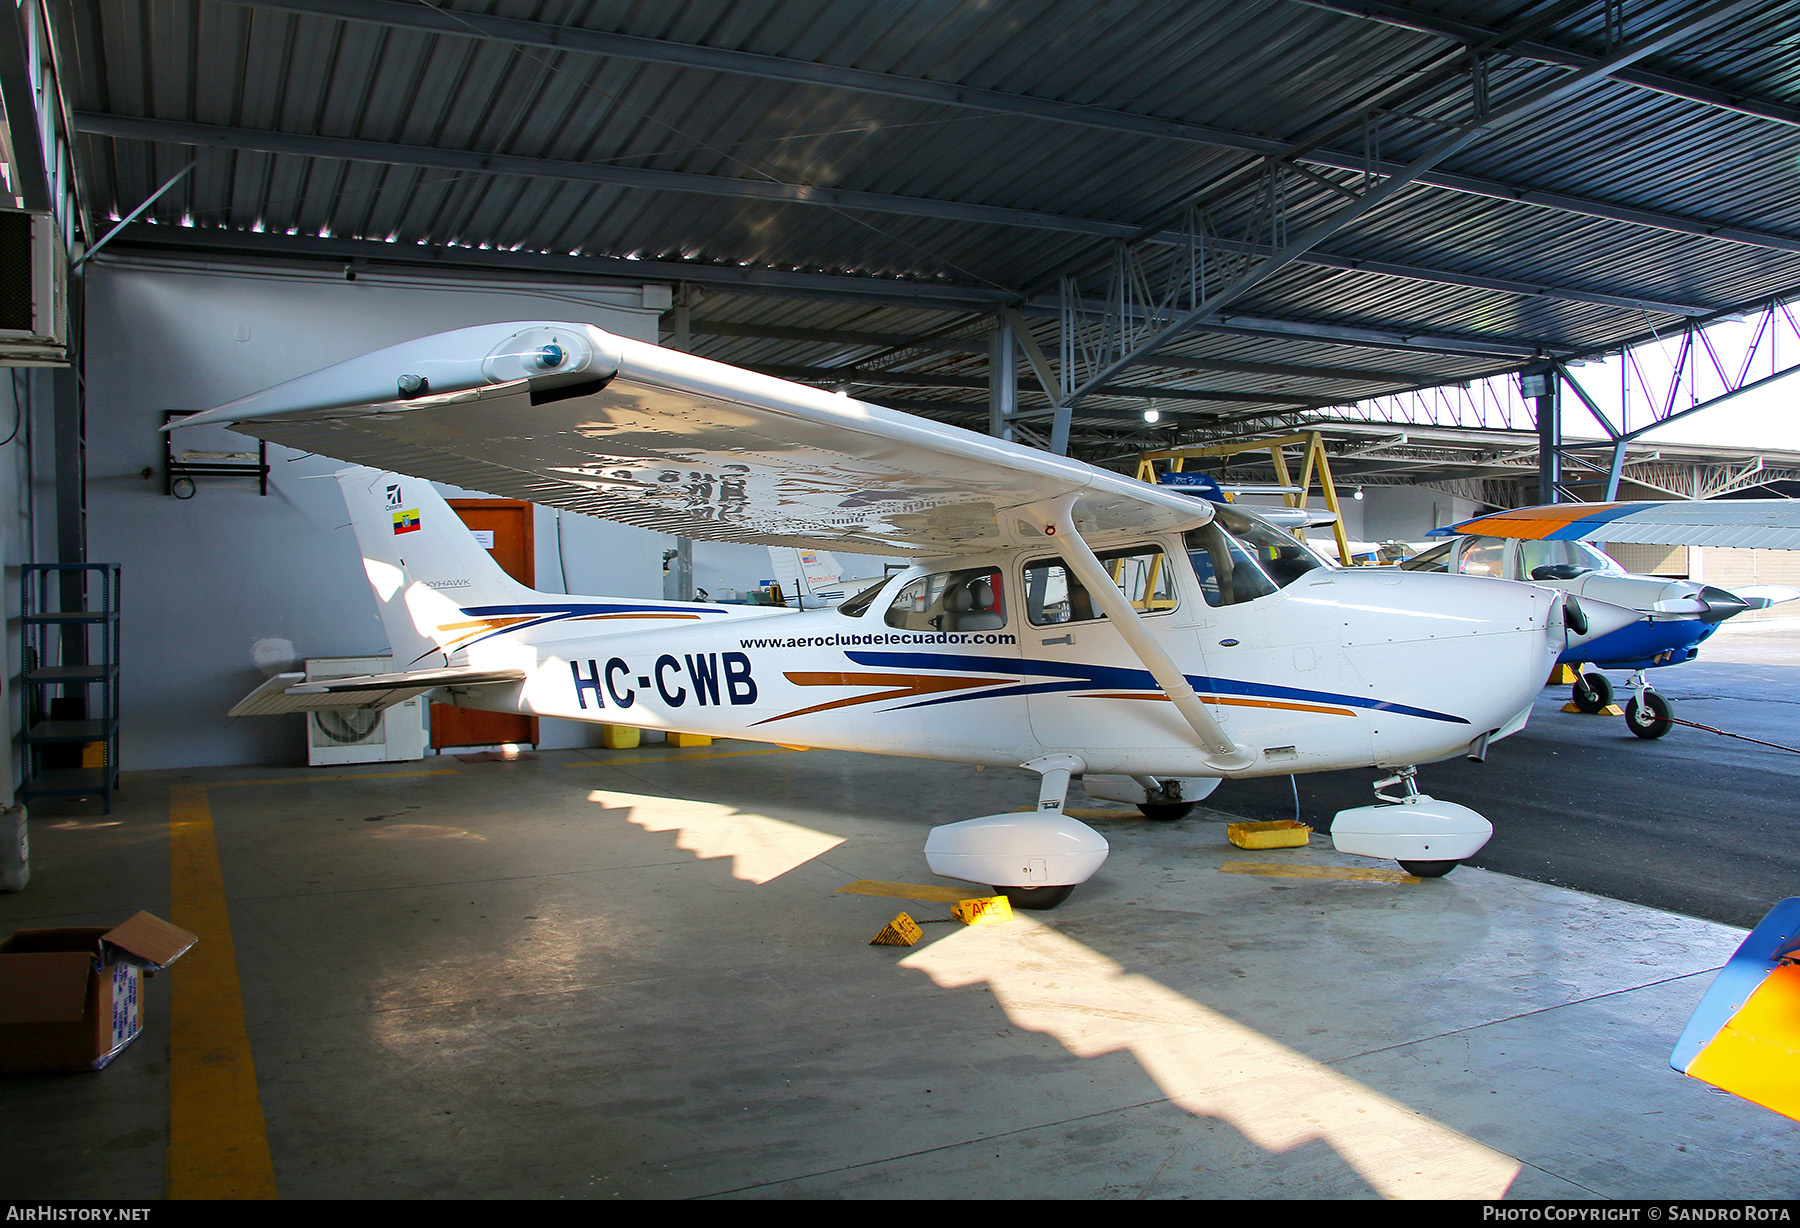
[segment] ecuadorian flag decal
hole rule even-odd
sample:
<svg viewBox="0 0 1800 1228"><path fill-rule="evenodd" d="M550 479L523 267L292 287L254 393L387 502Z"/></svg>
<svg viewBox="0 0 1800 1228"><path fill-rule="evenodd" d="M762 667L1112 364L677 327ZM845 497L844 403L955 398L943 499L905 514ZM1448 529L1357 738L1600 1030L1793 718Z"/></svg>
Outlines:
<svg viewBox="0 0 1800 1228"><path fill-rule="evenodd" d="M421 528L419 512L416 508L392 512L393 526L393 533L399 534L417 531Z"/></svg>

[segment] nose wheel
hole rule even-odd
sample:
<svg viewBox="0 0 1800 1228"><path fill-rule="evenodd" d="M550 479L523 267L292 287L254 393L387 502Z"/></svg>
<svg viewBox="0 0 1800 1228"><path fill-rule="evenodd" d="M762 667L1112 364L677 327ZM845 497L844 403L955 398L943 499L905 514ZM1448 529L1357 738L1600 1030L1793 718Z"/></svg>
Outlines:
<svg viewBox="0 0 1800 1228"><path fill-rule="evenodd" d="M1646 739L1662 738L1674 728L1671 703L1652 689L1645 680L1642 670L1633 674L1630 684L1634 694L1625 709L1625 720L1628 728L1635 736Z"/></svg>
<svg viewBox="0 0 1800 1228"><path fill-rule="evenodd" d="M1673 729L1672 708L1668 701L1656 692L1645 690L1641 700L1635 697L1626 705L1625 718L1627 726L1634 735L1646 739L1658 739L1669 733Z"/></svg>

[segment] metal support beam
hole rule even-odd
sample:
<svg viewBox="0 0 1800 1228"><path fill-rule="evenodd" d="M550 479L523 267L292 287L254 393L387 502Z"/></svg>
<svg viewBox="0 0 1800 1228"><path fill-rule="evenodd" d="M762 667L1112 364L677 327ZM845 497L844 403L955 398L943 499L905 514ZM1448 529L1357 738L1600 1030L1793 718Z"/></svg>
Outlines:
<svg viewBox="0 0 1800 1228"><path fill-rule="evenodd" d="M1304 379L1377 384L1417 384L1439 377L1430 372L1290 363L1278 363L1174 354L1162 351L1144 364L1148 367L1173 370L1212 371L1290 379ZM922 335L772 325L744 322L694 319L690 326L696 335L783 340L824 345L880 347L902 349L920 346L930 339ZM940 345L938 353L989 353L992 335L987 339L971 338ZM1047 363L1058 356L1040 349Z"/></svg>
<svg viewBox="0 0 1800 1228"><path fill-rule="evenodd" d="M870 370L862 367L823 367L751 363L748 367L766 374L797 381L849 385L986 389L990 381L983 377L936 373ZM1304 397L1230 390L1183 389L1156 385L1121 384L1099 389L1097 395L1191 402L1218 402L1305 407L1315 403ZM1014 417L1041 418L1053 415L1051 407L1015 410ZM1020 386L1035 391L1047 391L1034 380L1020 380Z"/></svg>
<svg viewBox="0 0 1800 1228"><path fill-rule="evenodd" d="M9 2L0 13L0 106L4 107L10 134L14 188L27 210L50 210L52 199L48 166L41 138L43 127L39 116L29 34L25 23L36 21L29 9Z"/></svg>
<svg viewBox="0 0 1800 1228"><path fill-rule="evenodd" d="M1549 366L1539 366L1521 373L1521 393L1534 407L1538 439L1538 484L1540 504L1561 502L1561 448L1560 381L1554 368Z"/></svg>
<svg viewBox="0 0 1800 1228"><path fill-rule="evenodd" d="M1621 438L1616 438L1612 446L1610 463L1608 467L1604 501L1609 502L1616 501L1622 474L1627 441Z"/></svg>
<svg viewBox="0 0 1800 1228"><path fill-rule="evenodd" d="M858 347L902 347L916 344L923 339L918 335L772 325L744 322L694 319L690 321L690 329L695 335L751 338ZM968 352L975 352L978 347L972 342L962 348Z"/></svg>
<svg viewBox="0 0 1800 1228"><path fill-rule="evenodd" d="M1741 91L1729 90L1670 72L1631 68L1612 74L1622 84L1792 126L1800 125L1800 107ZM1381 0L1297 0L1311 7L1373 20L1477 46L1502 37L1502 31L1476 23ZM1540 37L1509 41L1504 51L1511 56L1566 68L1589 68L1599 59L1593 54Z"/></svg>
<svg viewBox="0 0 1800 1228"><path fill-rule="evenodd" d="M416 270L420 267L488 270L503 274L558 274L590 281L602 277L640 286L647 281L684 281L735 294L859 301L954 312L992 312L1012 297L1010 291L902 280L722 265L440 246L151 224L137 222L115 241L115 245L257 259L318 259L340 266L346 260L361 261L366 269Z"/></svg>
<svg viewBox="0 0 1800 1228"><path fill-rule="evenodd" d="M1262 259L1237 255L1248 267L1225 261L1209 245L1203 215L1189 217L1191 272L1176 269L1162 298L1152 289L1132 247L1121 252L1109 281L1121 318L1115 333L1100 338L1082 375L1066 367L1060 405L1073 405L1190 328L1223 312L1287 265L1394 196L1440 162L1476 142L1482 135L1523 119L1574 92L1669 45L1724 22L1756 0L1719 0L1664 23L1655 33L1611 52L1593 65L1492 108L1486 88L1485 68L1478 56L1470 66L1467 112L1448 134L1427 145L1400 170L1355 194L1357 199L1317 221L1293 238L1285 238L1286 219L1281 189L1284 161L1306 155L1305 142L1267 163L1268 198L1265 215L1247 223L1269 233L1272 254ZM1131 330L1124 326L1124 309L1133 302L1154 312L1153 322ZM1074 358L1080 333L1065 323L1065 358ZM1379 124L1381 113L1371 110L1366 123ZM1074 297L1074 286L1065 278L1065 299ZM1210 266L1214 285L1206 282Z"/></svg>

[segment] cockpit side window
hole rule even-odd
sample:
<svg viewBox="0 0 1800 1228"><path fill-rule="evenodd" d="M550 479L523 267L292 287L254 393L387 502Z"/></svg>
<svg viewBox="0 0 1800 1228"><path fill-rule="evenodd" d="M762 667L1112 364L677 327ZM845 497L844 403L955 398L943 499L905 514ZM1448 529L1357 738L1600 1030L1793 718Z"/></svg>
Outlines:
<svg viewBox="0 0 1800 1228"><path fill-rule="evenodd" d="M1039 626L1103 619L1104 614L1090 592L1067 569L1062 559L1038 559L1027 564L1024 571L1026 610L1030 623ZM1177 606L1173 583L1163 550L1154 546L1139 546L1098 553L1096 558L1135 609L1146 615L1170 610Z"/></svg>
<svg viewBox="0 0 1800 1228"><path fill-rule="evenodd" d="M1499 578L1506 578L1505 565L1506 538L1470 537L1464 539L1457 569L1463 574Z"/></svg>
<svg viewBox="0 0 1800 1228"><path fill-rule="evenodd" d="M1203 595L1208 604L1216 607L1244 603L1277 591L1277 586L1259 567L1250 552L1214 518L1213 522L1185 534L1185 544Z"/></svg>
<svg viewBox="0 0 1800 1228"><path fill-rule="evenodd" d="M884 622L889 626L905 630L959 632L998 629L1006 624L1001 574L997 568L988 567L933 574L916 578L902 587L887 611Z"/></svg>
<svg viewBox="0 0 1800 1228"><path fill-rule="evenodd" d="M1623 570L1609 557L1586 542L1554 540L1522 540L1520 544L1521 560L1521 578L1554 579L1572 579L1583 573L1597 571L1603 574L1622 574ZM1539 575L1540 569L1555 569Z"/></svg>

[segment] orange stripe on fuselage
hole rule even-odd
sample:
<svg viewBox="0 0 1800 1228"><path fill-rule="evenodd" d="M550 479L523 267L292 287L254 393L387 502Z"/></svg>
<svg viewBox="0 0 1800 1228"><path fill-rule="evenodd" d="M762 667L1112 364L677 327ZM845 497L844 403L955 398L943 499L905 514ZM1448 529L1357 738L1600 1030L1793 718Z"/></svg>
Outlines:
<svg viewBox="0 0 1800 1228"><path fill-rule="evenodd" d="M891 688L876 694L843 698L764 719L756 725L838 708L897 698L908 698L948 691L1015 683L1017 678L980 678L924 676L826 671L822 672L785 672L784 677L797 686L869 686Z"/></svg>

